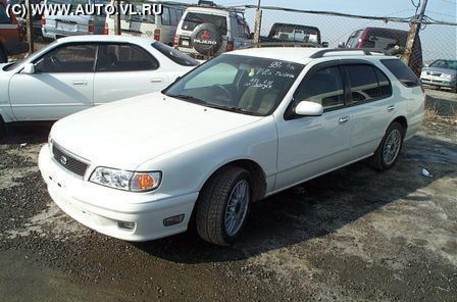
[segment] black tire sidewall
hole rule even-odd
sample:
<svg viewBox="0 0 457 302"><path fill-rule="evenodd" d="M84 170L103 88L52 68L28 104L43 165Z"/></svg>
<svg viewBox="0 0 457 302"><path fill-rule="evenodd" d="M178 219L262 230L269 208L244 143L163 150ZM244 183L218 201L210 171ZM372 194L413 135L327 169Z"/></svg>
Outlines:
<svg viewBox="0 0 457 302"><path fill-rule="evenodd" d="M253 190L251 177L248 171L239 167L234 166L223 168L210 178L201 191L196 207L195 220L199 236L206 241L217 245L226 246L230 244L236 240L242 232L249 217L252 199L252 194ZM228 236L225 229L225 213L229 197L236 184L243 179L247 180L249 187L249 198L247 211L243 223L237 232L233 236Z"/></svg>
<svg viewBox="0 0 457 302"><path fill-rule="evenodd" d="M210 55L214 54L219 50L222 45L222 36L219 32L214 24L208 23L202 23L195 28L191 35L191 39L194 49L198 52L203 55Z"/></svg>

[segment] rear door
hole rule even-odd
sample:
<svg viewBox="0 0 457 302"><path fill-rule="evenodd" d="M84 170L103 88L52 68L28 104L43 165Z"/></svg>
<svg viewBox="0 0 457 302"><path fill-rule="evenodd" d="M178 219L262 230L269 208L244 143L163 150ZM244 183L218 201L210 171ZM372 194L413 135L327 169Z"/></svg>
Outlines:
<svg viewBox="0 0 457 302"><path fill-rule="evenodd" d="M112 101L147 93L161 90L167 86L169 82L167 71L162 67L157 59L150 53L143 48L137 45L125 43L108 43L101 46L99 51L94 82L94 104L96 105Z"/></svg>
<svg viewBox="0 0 457 302"><path fill-rule="evenodd" d="M17 73L10 79L9 91L11 107L16 119L20 121L31 120L56 120L70 114L93 106L94 75L95 57L97 50L97 45L93 44L75 43L70 43L55 48L44 54L33 62L35 65L35 74L29 74Z"/></svg>
<svg viewBox="0 0 457 302"><path fill-rule="evenodd" d="M398 108L397 102L392 95L392 87L390 82L386 75L377 67L362 61L352 61L344 64L343 67L347 75L350 92L350 97L347 104L352 110L352 117L353 121L352 125L351 142L351 156L355 159L368 155L376 150L385 132L389 123L401 108Z"/></svg>

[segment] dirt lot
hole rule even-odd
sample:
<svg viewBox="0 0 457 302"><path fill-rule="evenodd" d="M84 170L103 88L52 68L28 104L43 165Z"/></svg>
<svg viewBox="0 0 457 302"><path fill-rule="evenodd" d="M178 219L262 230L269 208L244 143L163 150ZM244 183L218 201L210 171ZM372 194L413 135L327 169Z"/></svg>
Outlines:
<svg viewBox="0 0 457 302"><path fill-rule="evenodd" d="M450 115L452 102L443 101L432 92L427 104L435 110L428 115L429 121L418 135L405 144L399 163L389 172L378 173L362 162L314 180L254 205L250 223L238 244L228 248L211 246L189 233L157 241L134 244L106 237L89 230L70 219L55 206L48 195L36 165L37 155L47 136L49 125L16 128L0 146L0 301L315 301L456 301L457 291L457 116L443 120L439 115ZM422 176L421 167L425 167L434 177Z"/></svg>

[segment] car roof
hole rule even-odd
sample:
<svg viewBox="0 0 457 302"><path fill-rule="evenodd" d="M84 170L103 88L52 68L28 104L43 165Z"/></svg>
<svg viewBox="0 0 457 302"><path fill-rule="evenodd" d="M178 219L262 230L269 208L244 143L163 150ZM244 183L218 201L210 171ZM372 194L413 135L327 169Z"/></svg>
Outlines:
<svg viewBox="0 0 457 302"><path fill-rule="evenodd" d="M206 6L191 6L186 8L186 10L192 12L203 12L207 13L224 14L228 14L233 11L230 11L232 10L222 8Z"/></svg>
<svg viewBox="0 0 457 302"><path fill-rule="evenodd" d="M340 49L335 49L335 52L331 52L331 49L325 48L290 47L263 47L259 48L253 48L236 50L225 54L243 55L287 61L302 64L307 64L312 61L318 59L311 57L319 51L326 50L330 52L320 57L324 60L328 59L343 58L348 59L353 58L370 60L381 57L388 58L397 58L393 56L386 57L383 53L372 53L372 55L364 55L363 50L355 49L351 49L347 51Z"/></svg>
<svg viewBox="0 0 457 302"><path fill-rule="evenodd" d="M151 38L136 37L116 35L80 35L78 36L64 37L57 40L58 43L79 42L127 42L137 44L151 44L157 42Z"/></svg>

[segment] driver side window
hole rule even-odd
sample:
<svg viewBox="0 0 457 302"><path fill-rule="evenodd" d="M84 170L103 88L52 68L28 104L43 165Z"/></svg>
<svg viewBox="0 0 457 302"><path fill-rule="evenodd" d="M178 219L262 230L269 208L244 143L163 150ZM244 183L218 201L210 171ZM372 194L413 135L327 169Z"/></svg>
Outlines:
<svg viewBox="0 0 457 302"><path fill-rule="evenodd" d="M312 74L309 78L304 80L300 85L295 93L294 98L295 102L297 103L304 100L321 104L326 112L327 111L337 109L343 107L345 103L343 83L338 66L334 66L321 69Z"/></svg>
<svg viewBox="0 0 457 302"><path fill-rule="evenodd" d="M72 44L70 45L65 45L54 49L45 54L36 61L35 62L35 68L37 72L54 73L63 73L86 72L94 72L94 66L97 48L97 45Z"/></svg>

